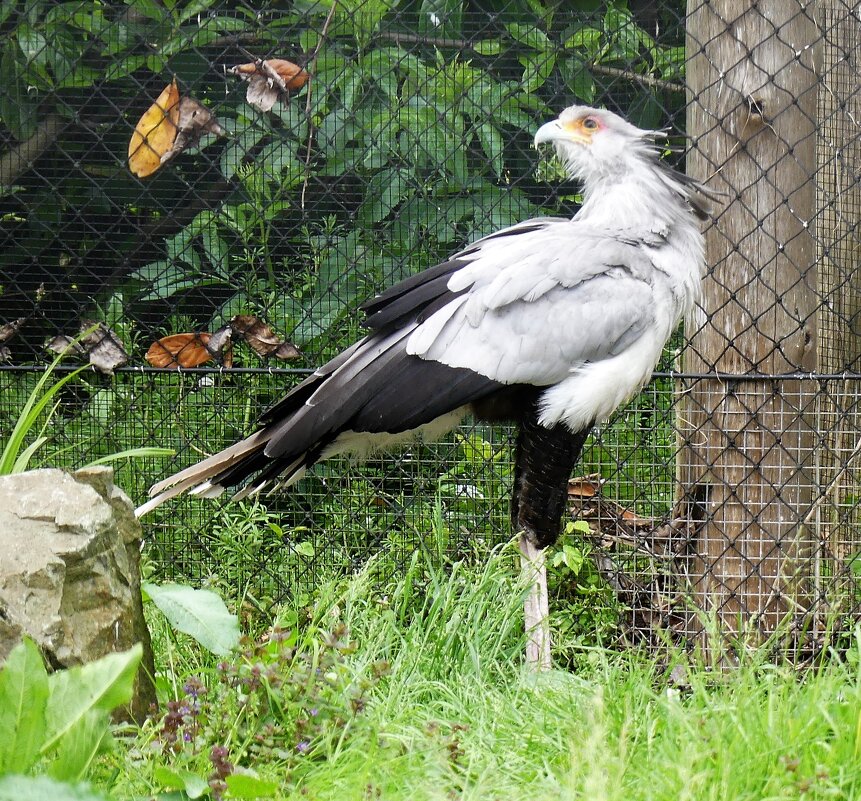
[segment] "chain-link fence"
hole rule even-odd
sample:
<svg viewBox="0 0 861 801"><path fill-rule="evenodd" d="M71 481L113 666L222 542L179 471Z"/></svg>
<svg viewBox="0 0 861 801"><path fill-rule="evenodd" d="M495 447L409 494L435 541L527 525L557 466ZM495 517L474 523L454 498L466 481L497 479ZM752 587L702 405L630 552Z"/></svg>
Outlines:
<svg viewBox="0 0 861 801"><path fill-rule="evenodd" d="M642 127L670 130L666 159L687 162L687 171L725 195L707 232L706 320L699 330L678 333L647 390L594 434L571 486L572 521L555 560L569 571L557 588L607 612L605 632L631 639L695 641L712 626L760 640L782 629L808 645L858 607L859 493L861 341L858 266L861 159L859 73L861 16L849 1L563 3L528 0L346 0L252 5L218 0L23 1L0 8L0 132L1 426L9 431L54 349L90 329L56 373L75 360L97 365L64 388L39 459L74 466L140 444L172 447L176 457L135 461L120 468L118 481L140 502L151 482L252 430L257 413L319 363L362 334L357 304L389 284L435 263L466 241L535 215L575 213L580 189L530 147L535 128L574 102L609 107ZM428 545L455 553L509 538L510 431L481 426L461 429L440 443L378 455L362 466L339 460L322 465L287 494L236 505L183 498L157 510L145 525L150 565L161 576L204 578L214 571L253 581L259 601L267 603L304 591L322 574L353 569L377 550L403 556Z"/></svg>

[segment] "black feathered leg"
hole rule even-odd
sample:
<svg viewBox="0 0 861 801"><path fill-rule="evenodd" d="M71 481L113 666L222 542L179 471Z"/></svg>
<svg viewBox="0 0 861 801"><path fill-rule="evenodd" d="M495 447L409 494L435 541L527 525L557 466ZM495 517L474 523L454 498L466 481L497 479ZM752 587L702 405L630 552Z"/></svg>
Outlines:
<svg viewBox="0 0 861 801"><path fill-rule="evenodd" d="M549 429L539 424L535 415L528 415L521 422L516 444L514 485L511 508L512 525L515 531L522 531L539 548L543 549L555 542L560 532L562 518L567 502L567 486L575 463L589 434L589 429L574 434L561 424Z"/></svg>
<svg viewBox="0 0 861 801"><path fill-rule="evenodd" d="M546 670L551 667L549 626L548 619L549 612L544 548L553 543L559 535L562 518L567 502L567 484L590 430L573 433L560 424L549 430L539 425L535 415L528 415L522 420L516 446L514 487L511 512L513 529L519 533L522 570L531 586L524 605L524 617L528 640L526 653L527 663L537 670Z"/></svg>

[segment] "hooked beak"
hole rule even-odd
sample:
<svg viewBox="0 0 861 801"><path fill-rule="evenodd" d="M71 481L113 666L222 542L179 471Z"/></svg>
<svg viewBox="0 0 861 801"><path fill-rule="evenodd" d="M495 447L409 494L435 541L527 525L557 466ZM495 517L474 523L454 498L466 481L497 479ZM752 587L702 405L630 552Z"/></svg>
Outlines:
<svg viewBox="0 0 861 801"><path fill-rule="evenodd" d="M557 119L542 125L535 134L534 141L534 146L552 142L561 141L572 142L585 145L591 144L591 140L581 134L577 131L565 126Z"/></svg>

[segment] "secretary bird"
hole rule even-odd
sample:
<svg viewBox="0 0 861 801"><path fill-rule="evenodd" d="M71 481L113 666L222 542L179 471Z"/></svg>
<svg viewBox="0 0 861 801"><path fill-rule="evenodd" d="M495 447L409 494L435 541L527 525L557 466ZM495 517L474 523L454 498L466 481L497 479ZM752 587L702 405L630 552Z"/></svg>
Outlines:
<svg viewBox="0 0 861 801"><path fill-rule="evenodd" d="M525 608L528 634L527 660L536 667L550 666L544 549L557 539L566 505L568 480L591 428L640 390L649 379L667 341L682 319L695 314L704 268L703 241L699 221L707 219L710 191L662 161L653 139L661 132L640 129L609 111L574 105L537 130L534 144L553 143L571 178L583 181L583 205L573 218L533 218L479 239L436 266L403 281L363 304L369 334L321 367L262 414L255 434L156 484L138 516L184 491L211 498L238 486L237 500L275 484L292 485L315 463L342 452L363 454L419 434L429 440L456 426L469 412L480 420L518 424L511 517L532 587Z"/></svg>

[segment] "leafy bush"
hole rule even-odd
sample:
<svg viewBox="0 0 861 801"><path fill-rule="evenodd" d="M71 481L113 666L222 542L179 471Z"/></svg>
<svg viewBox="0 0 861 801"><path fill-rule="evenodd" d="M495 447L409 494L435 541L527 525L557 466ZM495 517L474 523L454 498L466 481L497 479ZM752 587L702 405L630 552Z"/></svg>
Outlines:
<svg viewBox="0 0 861 801"><path fill-rule="evenodd" d="M0 671L0 756L0 797L12 797L13 791L22 793L17 798L33 797L51 787L58 791L58 797L79 798L83 801L96 797L85 788L79 790L25 777L45 773L57 782L78 782L88 774L97 755L110 744L109 713L132 698L133 683L143 650L139 644L127 652L111 654L86 665L48 674L37 646L26 638L10 654Z"/></svg>

